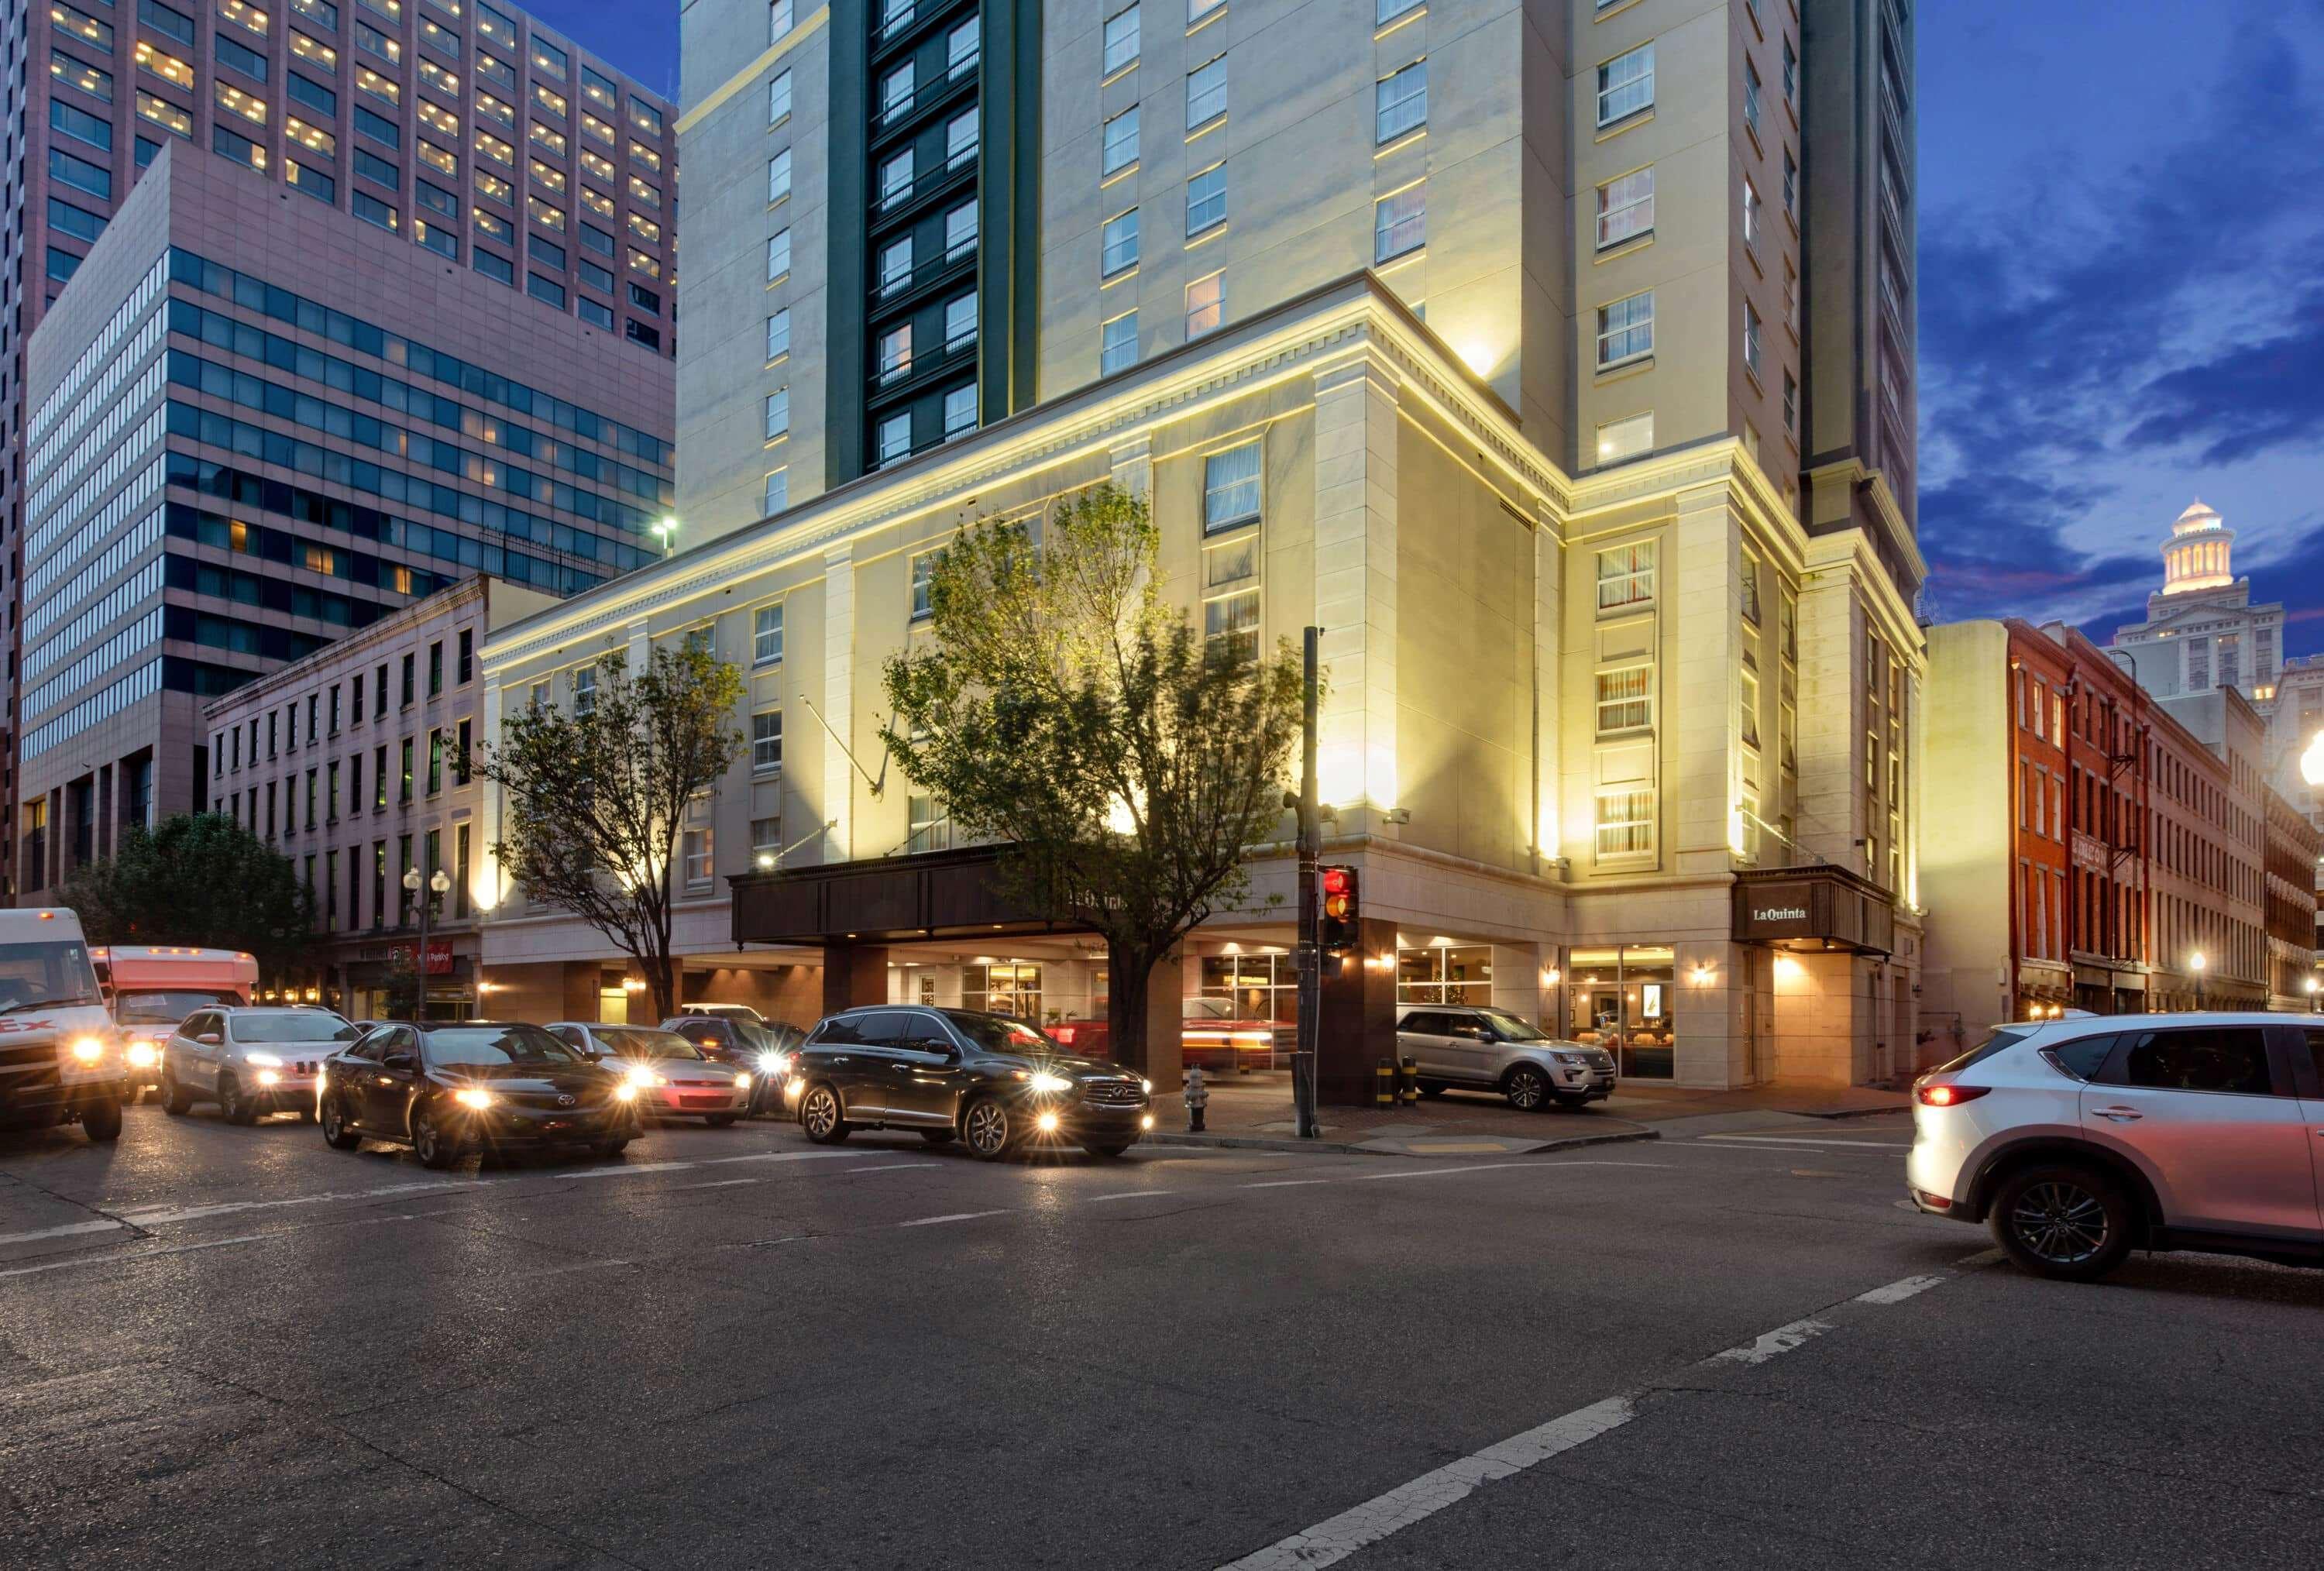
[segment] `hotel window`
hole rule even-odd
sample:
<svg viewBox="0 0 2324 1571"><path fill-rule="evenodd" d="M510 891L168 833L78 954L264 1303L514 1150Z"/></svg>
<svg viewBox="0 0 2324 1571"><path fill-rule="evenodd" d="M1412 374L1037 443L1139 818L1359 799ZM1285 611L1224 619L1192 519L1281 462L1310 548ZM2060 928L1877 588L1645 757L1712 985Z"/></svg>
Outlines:
<svg viewBox="0 0 2324 1571"><path fill-rule="evenodd" d="M1654 414L1648 411L1601 425L1598 429L1597 461L1602 464L1613 462L1651 450L1654 444Z"/></svg>
<svg viewBox="0 0 2324 1571"><path fill-rule="evenodd" d="M789 399L787 388L765 394L764 402L764 440L770 441L787 436L789 430Z"/></svg>
<svg viewBox="0 0 2324 1571"><path fill-rule="evenodd" d="M881 336L878 343L877 371L880 381L884 384L898 380L909 374L912 363L912 325L907 321Z"/></svg>
<svg viewBox="0 0 2324 1571"><path fill-rule="evenodd" d="M1139 6L1133 5L1106 18L1102 32L1102 72L1109 76L1134 62L1139 55Z"/></svg>
<svg viewBox="0 0 2324 1571"><path fill-rule="evenodd" d="M1102 331L1101 359L1101 374L1110 374L1132 365L1138 358L1137 325L1138 313L1135 310L1104 322Z"/></svg>
<svg viewBox="0 0 2324 1571"><path fill-rule="evenodd" d="M1262 611L1260 532L1255 529L1203 548L1203 579L1205 652L1211 658L1241 664L1255 661L1259 655Z"/></svg>
<svg viewBox="0 0 2324 1571"><path fill-rule="evenodd" d="M553 230L562 231L567 226L567 216L564 211L548 203L539 197L529 196L526 203L529 215L533 221Z"/></svg>
<svg viewBox="0 0 2324 1571"><path fill-rule="evenodd" d="M1615 58L1599 66L1597 70L1596 124L1603 127L1651 107L1654 103L1654 46L1650 43Z"/></svg>
<svg viewBox="0 0 2324 1571"><path fill-rule="evenodd" d="M355 86L360 89L391 106L400 105L401 88L399 83L380 75L364 67L357 66L355 74Z"/></svg>
<svg viewBox="0 0 2324 1571"><path fill-rule="evenodd" d="M977 333L977 294L973 291L946 302L945 309L943 349L949 354L974 346Z"/></svg>
<svg viewBox="0 0 2324 1571"><path fill-rule="evenodd" d="M418 74L425 84L449 97L456 97L460 92L460 79L457 74L441 66L432 60L422 55L417 62ZM423 98L415 101L420 104L428 104L430 108L438 107Z"/></svg>
<svg viewBox="0 0 2324 1571"><path fill-rule="evenodd" d="M532 179L552 191L561 193L567 189L567 177L564 172L547 164L538 158L529 160L529 170Z"/></svg>
<svg viewBox="0 0 2324 1571"><path fill-rule="evenodd" d="M52 27L60 35L109 54L115 51L115 32L112 23L60 0L52 0L50 7Z"/></svg>
<svg viewBox="0 0 2324 1571"><path fill-rule="evenodd" d="M697 827L687 827L683 834L683 868L686 886L690 890L708 889L714 882L715 831L713 825L705 824Z"/></svg>
<svg viewBox="0 0 2324 1571"><path fill-rule="evenodd" d="M416 144L415 152L421 162L448 176L456 178L459 167L456 155L422 138Z"/></svg>
<svg viewBox="0 0 2324 1571"><path fill-rule="evenodd" d="M1743 236L1747 247L1757 249L1762 226L1760 215L1761 201L1754 183L1748 177L1743 180L1741 189L1741 220Z"/></svg>
<svg viewBox="0 0 2324 1571"><path fill-rule="evenodd" d="M1784 100L1788 104L1797 106L1798 57L1791 40L1784 38L1782 43L1782 86Z"/></svg>
<svg viewBox="0 0 2324 1571"><path fill-rule="evenodd" d="M136 92L134 101L138 115L177 135L191 139L193 120L190 112L157 96L141 89Z"/></svg>
<svg viewBox="0 0 2324 1571"><path fill-rule="evenodd" d="M632 198L659 210L661 205L661 194L659 188L633 175L629 181L629 192Z"/></svg>
<svg viewBox="0 0 2324 1571"><path fill-rule="evenodd" d="M753 645L752 662L755 667L779 663L783 658L784 638L784 607L779 604L758 607L753 615Z"/></svg>
<svg viewBox="0 0 2324 1571"><path fill-rule="evenodd" d="M1137 162L1139 155L1139 111L1134 106L1104 123L1102 143L1102 176L1108 178Z"/></svg>
<svg viewBox="0 0 2324 1571"><path fill-rule="evenodd" d="M1227 171L1222 162L1190 177L1186 188L1185 233L1190 238L1225 221L1227 215Z"/></svg>
<svg viewBox="0 0 2324 1571"><path fill-rule="evenodd" d="M335 70L337 61L337 50L311 38L297 29L291 29L289 33L292 53L302 59L309 60L327 69ZM298 80L294 73L292 77L293 81Z"/></svg>
<svg viewBox="0 0 2324 1571"><path fill-rule="evenodd" d="M1653 854L1654 847L1655 794L1652 789L1624 789L1598 792L1594 828L1596 855L1601 858Z"/></svg>
<svg viewBox="0 0 2324 1571"><path fill-rule="evenodd" d="M765 339L765 358L771 362L789 353L790 333L788 308L774 313L766 319Z"/></svg>
<svg viewBox="0 0 2324 1571"><path fill-rule="evenodd" d="M1422 246L1425 241L1425 186L1422 181L1380 199L1375 205L1375 263L1384 263Z"/></svg>
<svg viewBox="0 0 2324 1571"><path fill-rule="evenodd" d="M611 161L585 147L579 151L579 161L585 171L608 183L613 183L616 178L615 167Z"/></svg>
<svg viewBox="0 0 2324 1571"><path fill-rule="evenodd" d="M1748 300L1743 302L1742 353L1746 367L1756 380L1761 371L1761 318Z"/></svg>
<svg viewBox="0 0 2324 1571"><path fill-rule="evenodd" d="M911 421L909 412L890 416L879 426L875 464L881 465L899 461L909 457L911 450Z"/></svg>
<svg viewBox="0 0 2324 1571"><path fill-rule="evenodd" d="M1744 118L1748 128L1756 134L1761 128L1761 106L1762 87L1761 80L1753 63L1747 58L1744 61Z"/></svg>
<svg viewBox="0 0 2324 1571"><path fill-rule="evenodd" d="M1601 611L1652 601L1655 596L1656 543L1651 540L1600 550L1597 555L1598 606Z"/></svg>
<svg viewBox="0 0 2324 1571"><path fill-rule="evenodd" d="M61 51L53 51L51 57L51 71L53 78L106 103L113 101L114 79L112 73L82 61Z"/></svg>
<svg viewBox="0 0 2324 1571"><path fill-rule="evenodd" d="M585 112L581 117L583 132L585 135L608 147L617 145L617 137L613 125Z"/></svg>
<svg viewBox="0 0 2324 1571"><path fill-rule="evenodd" d="M762 509L764 513L770 516L781 511L787 506L788 486L787 467L770 472L765 477L762 486Z"/></svg>
<svg viewBox="0 0 2324 1571"><path fill-rule="evenodd" d="M1205 459L1203 522L1205 534L1259 521L1262 513L1261 444L1256 440L1209 455Z"/></svg>
<svg viewBox="0 0 2324 1571"><path fill-rule="evenodd" d="M1225 0L1187 0L1187 14L1189 30L1225 4Z"/></svg>
<svg viewBox="0 0 2324 1571"><path fill-rule="evenodd" d="M1655 221L1655 171L1652 165L1599 185L1596 191L1597 223L1596 242L1598 249L1605 249L1653 231Z"/></svg>
<svg viewBox="0 0 2324 1571"><path fill-rule="evenodd" d="M791 70L786 69L776 76L770 81L768 101L768 116L770 127L788 116L792 110L793 82Z"/></svg>
<svg viewBox="0 0 2324 1571"><path fill-rule="evenodd" d="M880 202L882 207L892 207L908 199L913 187L915 172L913 150L908 148L888 161L881 167Z"/></svg>
<svg viewBox="0 0 2324 1571"><path fill-rule="evenodd" d="M1382 26L1424 4L1424 0L1376 0L1375 26ZM1606 0L1600 0L1600 5Z"/></svg>
<svg viewBox="0 0 2324 1571"><path fill-rule="evenodd" d="M1225 114L1227 106L1227 67L1225 56L1222 53L1188 73L1185 83L1185 123L1189 133Z"/></svg>
<svg viewBox="0 0 2324 1571"><path fill-rule="evenodd" d="M1796 219L1797 215L1798 165L1787 149L1783 155L1782 206L1785 214Z"/></svg>
<svg viewBox="0 0 2324 1571"><path fill-rule="evenodd" d="M779 41L794 29L795 19L793 0L770 0L770 42Z"/></svg>
<svg viewBox="0 0 2324 1571"><path fill-rule="evenodd" d="M940 800L929 795L915 794L908 796L908 854L949 848L953 842L948 811ZM923 976L923 986L932 986L935 979L931 976Z"/></svg>
<svg viewBox="0 0 2324 1571"><path fill-rule="evenodd" d="M1738 611L1744 622L1756 628L1762 623L1762 604L1760 587L1761 564L1757 557L1748 550L1741 552L1738 574Z"/></svg>
<svg viewBox="0 0 2324 1571"><path fill-rule="evenodd" d="M1185 291L1186 337L1191 339L1216 328L1222 320L1224 296L1223 272L1189 282Z"/></svg>
<svg viewBox="0 0 2324 1571"><path fill-rule="evenodd" d="M572 675L573 698L573 712L576 716L586 716L594 712L597 682L597 673L594 665L576 668Z"/></svg>
<svg viewBox="0 0 2324 1571"><path fill-rule="evenodd" d="M1748 671L1738 672L1738 736L1744 744L1756 749L1760 745L1759 716L1759 685L1757 676Z"/></svg>
<svg viewBox="0 0 2324 1571"><path fill-rule="evenodd" d="M1649 291L1600 306L1597 312L1597 365L1601 370L1648 356L1654 352L1654 292Z"/></svg>
<svg viewBox="0 0 2324 1571"><path fill-rule="evenodd" d="M754 775L765 775L779 772L783 761L782 715L779 707L753 713L752 724L752 771Z"/></svg>
<svg viewBox="0 0 2324 1571"><path fill-rule="evenodd" d="M457 140L461 128L459 118L449 111L422 98L417 104L416 112L420 122L449 138Z"/></svg>
<svg viewBox="0 0 2324 1571"><path fill-rule="evenodd" d="M665 124L660 111L643 102L633 98L630 106L631 123L639 131L658 138L664 134Z"/></svg>
<svg viewBox="0 0 2324 1571"><path fill-rule="evenodd" d="M266 166L266 150L255 142L235 134L222 125L213 126L213 152L235 162L263 171ZM371 217L370 214L359 211L358 216Z"/></svg>
<svg viewBox="0 0 2324 1571"><path fill-rule="evenodd" d="M567 155L568 149L567 140L564 134L552 130L538 121L528 122L529 138L537 146L557 157L562 158ZM563 189L563 177L561 173L554 183L559 190ZM540 165L535 161L534 167L537 174L540 171Z"/></svg>
<svg viewBox="0 0 2324 1571"><path fill-rule="evenodd" d="M515 151L512 143L480 130L475 139L475 150L500 164L512 169L514 165Z"/></svg>
<svg viewBox="0 0 2324 1571"><path fill-rule="evenodd" d="M917 91L914 62L907 60L882 79L881 96L881 113L882 120L892 120L909 113Z"/></svg>
<svg viewBox="0 0 2324 1571"><path fill-rule="evenodd" d="M1426 61L1423 60L1376 82L1375 125L1375 144L1388 143L1426 122Z"/></svg>
<svg viewBox="0 0 2324 1571"><path fill-rule="evenodd" d="M515 124L515 111L512 106L488 93L479 93L475 103L479 113L505 126L512 128Z"/></svg>
<svg viewBox="0 0 2324 1571"><path fill-rule="evenodd" d="M1099 275L1109 279L1119 272L1139 265L1139 209L1134 206L1127 214L1115 214L1099 232Z"/></svg>
<svg viewBox="0 0 2324 1571"><path fill-rule="evenodd" d="M974 159L979 147L979 117L976 109L970 109L954 117L946 126L946 169L957 169Z"/></svg>
<svg viewBox="0 0 2324 1571"><path fill-rule="evenodd" d="M770 238L767 244L767 280L770 282L779 280L791 271L791 232L787 228Z"/></svg>
<svg viewBox="0 0 2324 1571"><path fill-rule="evenodd" d="M136 42L135 53L139 67L180 88L191 90L193 84L193 69L186 61L157 50L142 39Z"/></svg>
<svg viewBox="0 0 2324 1571"><path fill-rule="evenodd" d="M569 103L567 99L541 84L536 83L533 88L533 97L537 106L555 119L569 119Z"/></svg>
<svg viewBox="0 0 2324 1571"><path fill-rule="evenodd" d="M1782 378L1782 412L1784 428L1786 433L1794 436L1797 435L1797 414L1798 389L1796 380L1791 373L1786 370Z"/></svg>
<svg viewBox="0 0 2324 1571"><path fill-rule="evenodd" d="M1652 666L1642 664L1596 673L1596 729L1600 737L1651 727L1653 723Z"/></svg>
<svg viewBox="0 0 2324 1571"><path fill-rule="evenodd" d="M789 197L792 188L792 154L790 150L785 149L770 160L768 166L768 189L767 200L770 206Z"/></svg>
<svg viewBox="0 0 2324 1571"><path fill-rule="evenodd" d="M880 291L883 295L899 291L909 286L914 270L914 236L909 233L882 249L880 263Z"/></svg>
<svg viewBox="0 0 2324 1571"><path fill-rule="evenodd" d="M475 72L478 77L497 83L511 92L516 91L515 72L509 63L480 50L475 65Z"/></svg>
<svg viewBox="0 0 2324 1571"><path fill-rule="evenodd" d="M927 620L933 615L932 594L933 578L938 551L928 551L911 557L908 568L908 619L913 622Z"/></svg>
<svg viewBox="0 0 2324 1571"><path fill-rule="evenodd" d="M1785 291L1784 307L1786 326L1796 337L1801 324L1801 291L1799 276L1790 261L1786 260L1784 265Z"/></svg>
<svg viewBox="0 0 2324 1571"><path fill-rule="evenodd" d="M976 386L972 383L949 390L945 395L943 408L944 433L947 439L973 430L977 427L978 405Z"/></svg>

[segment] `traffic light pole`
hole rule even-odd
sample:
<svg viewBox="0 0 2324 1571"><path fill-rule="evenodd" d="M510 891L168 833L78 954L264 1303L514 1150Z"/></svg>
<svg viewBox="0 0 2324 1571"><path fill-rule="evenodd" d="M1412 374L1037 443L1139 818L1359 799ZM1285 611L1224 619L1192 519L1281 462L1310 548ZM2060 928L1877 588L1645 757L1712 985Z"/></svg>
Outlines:
<svg viewBox="0 0 2324 1571"><path fill-rule="evenodd" d="M1297 983L1297 1048L1294 1057L1295 1119L1297 1137L1306 1139L1318 1137L1316 1086L1322 991L1317 867L1321 850L1320 809L1317 767L1318 665L1320 628L1310 625L1304 630L1303 747L1301 785L1298 801L1297 934L1296 966Z"/></svg>

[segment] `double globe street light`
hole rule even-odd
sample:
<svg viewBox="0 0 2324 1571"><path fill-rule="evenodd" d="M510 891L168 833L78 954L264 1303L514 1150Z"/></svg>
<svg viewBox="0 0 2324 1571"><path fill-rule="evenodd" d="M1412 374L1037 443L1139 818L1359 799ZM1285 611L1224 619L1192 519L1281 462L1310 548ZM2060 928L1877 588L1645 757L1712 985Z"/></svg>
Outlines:
<svg viewBox="0 0 2324 1571"><path fill-rule="evenodd" d="M429 966L429 932L431 909L435 901L451 889L453 883L446 871L438 867L424 883L428 892L420 900L419 937L415 958L416 992L415 1021L425 1022L428 1006L428 977ZM406 890L418 894L422 889L423 882L420 868L414 866L405 870L401 882Z"/></svg>

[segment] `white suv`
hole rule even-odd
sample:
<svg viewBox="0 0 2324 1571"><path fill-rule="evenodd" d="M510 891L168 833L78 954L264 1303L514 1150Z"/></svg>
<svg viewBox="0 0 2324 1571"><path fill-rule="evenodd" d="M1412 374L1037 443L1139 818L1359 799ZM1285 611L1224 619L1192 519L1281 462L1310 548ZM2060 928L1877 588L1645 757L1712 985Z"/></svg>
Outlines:
<svg viewBox="0 0 2324 1571"><path fill-rule="evenodd" d="M2232 1253L2292 1264L2324 1265L2324 1024L2280 1014L2193 1013L2090 1018L2002 1026L1973 1050L1923 1077L1914 1086L1915 1140L1906 1164L1911 1199L1924 1212L1969 1222L1989 1221L1999 1245L2021 1267L2048 1277L2091 1280L2115 1269L2133 1247Z"/></svg>

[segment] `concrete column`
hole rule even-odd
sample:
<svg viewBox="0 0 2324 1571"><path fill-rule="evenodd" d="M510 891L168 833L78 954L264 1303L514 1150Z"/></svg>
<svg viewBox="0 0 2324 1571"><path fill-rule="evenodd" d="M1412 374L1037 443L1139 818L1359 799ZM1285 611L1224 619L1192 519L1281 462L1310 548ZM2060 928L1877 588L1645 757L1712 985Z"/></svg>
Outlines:
<svg viewBox="0 0 2324 1571"><path fill-rule="evenodd" d="M1398 490L1397 474L1398 374L1367 352L1317 374L1315 416L1314 587L1316 622L1323 629L1319 656L1328 684L1319 717L1319 779L1323 799L1339 808L1338 832L1397 838L1399 833L1374 810L1398 805L1397 705Z"/></svg>
<svg viewBox="0 0 2324 1571"><path fill-rule="evenodd" d="M853 744L855 583L851 547L844 546L825 554L824 686L820 705L825 722L831 729L823 737L822 818L831 826L824 833L821 861L827 864L849 860L853 855L852 821L853 767L847 750Z"/></svg>
<svg viewBox="0 0 2324 1571"><path fill-rule="evenodd" d="M1671 840L1664 865L1680 873L1725 873L1733 867L1732 816L1739 788L1738 688L1740 662L1737 570L1741 532L1724 480L1682 494L1677 500L1677 522L1671 537L1666 636L1674 638L1676 653L1666 684L1669 734L1680 741L1674 753L1665 754L1667 771L1661 819Z"/></svg>
<svg viewBox="0 0 2324 1571"><path fill-rule="evenodd" d="M833 942L825 944L822 974L823 1013L827 1014L853 1007L889 1003L888 949L883 946Z"/></svg>
<svg viewBox="0 0 2324 1571"><path fill-rule="evenodd" d="M1492 1005L1534 1023L1553 1036L1560 1034L1554 995L1556 990L1542 981L1546 970L1557 964L1555 946L1496 943L1492 947Z"/></svg>
<svg viewBox="0 0 2324 1571"><path fill-rule="evenodd" d="M1867 864L1858 840L1865 835L1862 742L1864 706L1859 608L1846 559L1819 565L1822 541L1811 541L1809 568L1803 579L1799 599L1799 810L1796 835L1803 846L1836 864L1861 873Z"/></svg>
<svg viewBox="0 0 2324 1571"><path fill-rule="evenodd" d="M503 805L501 786L478 776L469 873L470 893L480 929L493 918L505 891L499 865L490 849L500 838ZM487 743L499 745L503 689L497 681L487 681L483 690L475 742L480 749ZM484 943L480 936L480 954Z"/></svg>
<svg viewBox="0 0 2324 1571"><path fill-rule="evenodd" d="M1367 1108L1374 1104L1377 1064L1396 1056L1395 1027L1397 927L1393 921L1365 918L1360 919L1360 943L1337 976L1326 975L1323 983L1317 1071L1319 1105Z"/></svg>
<svg viewBox="0 0 2324 1571"><path fill-rule="evenodd" d="M1553 873L1552 863L1564 854L1559 806L1562 797L1560 739L1563 707L1563 586L1565 548L1545 507L1537 513L1534 537L1535 553L1533 752L1534 797L1526 842L1536 848L1538 873Z"/></svg>

